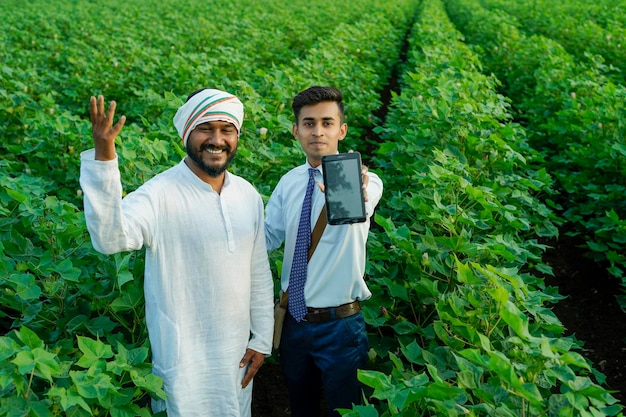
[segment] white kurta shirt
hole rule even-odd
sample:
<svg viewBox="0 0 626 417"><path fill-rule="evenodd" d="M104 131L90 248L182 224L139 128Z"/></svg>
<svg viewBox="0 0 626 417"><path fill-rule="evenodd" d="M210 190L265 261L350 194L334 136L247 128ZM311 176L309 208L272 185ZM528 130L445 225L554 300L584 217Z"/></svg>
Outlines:
<svg viewBox="0 0 626 417"><path fill-rule="evenodd" d="M249 182L226 171L225 182L220 195L198 178L183 162L156 176L122 199L122 189L117 161L96 161L94 149L82 153L80 182L84 193L85 216L94 247L102 253L109 254L146 247L144 286L146 315L155 374L163 377L168 417L250 416L252 384L242 390L241 383L246 369L240 369L239 364L248 347L264 354L270 354L273 329L273 286L264 237L262 198ZM156 412L163 406L156 405Z"/></svg>
<svg viewBox="0 0 626 417"><path fill-rule="evenodd" d="M319 308L332 307L358 300L362 301L370 298L371 294L364 279L366 260L366 243L370 226L370 219L382 195L383 183L375 173L367 172L369 179L367 188L368 200L365 204L367 222L344 225L327 225L313 254L308 263L308 269L304 292L307 306ZM283 291L287 290L301 211L309 174L308 169L312 167L308 162L291 170L280 179L267 204L265 226L267 247L270 252L284 244L284 261L282 266L281 287ZM313 193L311 215L311 228L312 230L325 203L324 195L316 185ZM315 181L322 182L322 171L319 165Z"/></svg>

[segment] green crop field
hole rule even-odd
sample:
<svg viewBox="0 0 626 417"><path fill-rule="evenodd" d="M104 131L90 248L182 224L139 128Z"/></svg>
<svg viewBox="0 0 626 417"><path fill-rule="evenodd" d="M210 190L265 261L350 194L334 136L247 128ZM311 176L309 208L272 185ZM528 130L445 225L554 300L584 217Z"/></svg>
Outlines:
<svg viewBox="0 0 626 417"><path fill-rule="evenodd" d="M142 251L105 256L94 251L84 221L79 176L79 154L92 146L88 104L93 94L117 101L117 114L128 118L117 144L125 192L180 161L185 153L171 120L187 95L200 87L221 88L239 96L247 110L233 171L252 182L266 201L284 171L303 162L304 156L291 134L291 97L310 85L334 85L344 92L349 133L339 149L361 151L365 163L384 180L385 189L368 242L367 282L374 296L363 304L371 345L369 367L359 373L367 394L365 404L344 413L349 416L621 416L623 408L576 338L569 335L551 307L563 297L540 278L553 271L542 259L544 239L556 238L562 230L582 238L593 259L621 284L620 303L626 309L626 76L624 0L573 1L523 0L308 0L161 1L131 0L53 2L2 0L0 6L0 274L0 416L151 416L150 399L164 396L160 379L151 373L150 350L144 320ZM270 255L276 278L281 254Z"/></svg>

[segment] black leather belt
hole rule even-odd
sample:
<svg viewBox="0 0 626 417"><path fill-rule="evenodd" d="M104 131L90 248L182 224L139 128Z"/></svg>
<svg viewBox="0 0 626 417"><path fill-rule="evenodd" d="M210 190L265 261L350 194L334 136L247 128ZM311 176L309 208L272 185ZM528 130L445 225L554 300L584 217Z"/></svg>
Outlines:
<svg viewBox="0 0 626 417"><path fill-rule="evenodd" d="M359 300L335 307L323 308L317 308L307 307L307 313L303 319L303 321L310 322L324 322L336 319L345 318L353 315L361 311L361 306Z"/></svg>

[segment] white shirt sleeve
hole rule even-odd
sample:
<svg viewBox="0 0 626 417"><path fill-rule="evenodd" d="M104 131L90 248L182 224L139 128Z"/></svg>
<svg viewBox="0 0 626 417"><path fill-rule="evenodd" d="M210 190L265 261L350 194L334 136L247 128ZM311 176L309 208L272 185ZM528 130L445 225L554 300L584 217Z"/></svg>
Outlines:
<svg viewBox="0 0 626 417"><path fill-rule="evenodd" d="M263 203L259 195L258 209L259 221L253 250L251 272L251 305L250 309L251 329L252 338L249 343L248 347L256 351L267 355L271 354L274 322L274 314L273 310L274 292L273 282L267 254L263 221L264 217L263 208Z"/></svg>
<svg viewBox="0 0 626 417"><path fill-rule="evenodd" d="M367 176L368 174L369 179L367 187L368 200L365 204L366 213L368 217L372 216L374 211L380 200L382 196L383 190L383 185L382 181L379 176L373 173L368 171Z"/></svg>
<svg viewBox="0 0 626 417"><path fill-rule="evenodd" d="M95 160L95 150L91 149L81 153L80 184L84 194L84 207L86 223L94 248L103 254L111 254L123 251L140 249L146 242L144 237L149 235L144 228L150 223L145 217L152 211L143 205L148 201L140 199L122 199L122 188L117 158L110 161L101 161ZM133 216L128 216L124 213L133 213Z"/></svg>
<svg viewBox="0 0 626 417"><path fill-rule="evenodd" d="M279 248L285 240L286 234L285 236L286 227L283 212L282 179L281 180L270 197L266 207L265 230L265 235L267 251L271 252Z"/></svg>

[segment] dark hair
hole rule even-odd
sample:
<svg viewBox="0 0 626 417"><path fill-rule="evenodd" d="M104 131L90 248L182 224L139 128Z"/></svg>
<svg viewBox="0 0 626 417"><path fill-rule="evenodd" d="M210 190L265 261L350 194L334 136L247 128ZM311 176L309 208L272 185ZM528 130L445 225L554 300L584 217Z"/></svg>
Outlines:
<svg viewBox="0 0 626 417"><path fill-rule="evenodd" d="M206 90L208 88L201 88L193 92L187 97L186 102L187 102L194 96L202 91Z"/></svg>
<svg viewBox="0 0 626 417"><path fill-rule="evenodd" d="M296 95L293 100L292 104L292 108L296 123L298 123L298 119L302 108L306 106L313 105L323 102L336 102L338 106L342 123L344 119L344 109L342 92L336 88L328 86L312 86Z"/></svg>

